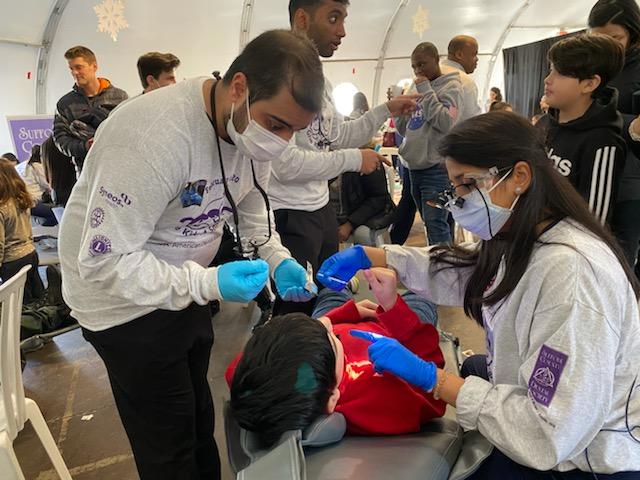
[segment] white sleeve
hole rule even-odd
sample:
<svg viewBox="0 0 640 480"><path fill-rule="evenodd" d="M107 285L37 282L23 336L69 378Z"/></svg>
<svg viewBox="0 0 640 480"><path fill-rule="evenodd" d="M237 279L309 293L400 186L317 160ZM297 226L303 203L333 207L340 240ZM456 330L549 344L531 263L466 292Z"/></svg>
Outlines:
<svg viewBox="0 0 640 480"><path fill-rule="evenodd" d="M344 121L344 117L337 111L333 105L333 121L332 130L330 134L331 145L331 149L335 150L349 148L358 148L368 143L376 134L379 129L390 116L390 112L386 104L382 104L367 112L359 118L351 121Z"/></svg>
<svg viewBox="0 0 640 480"><path fill-rule="evenodd" d="M473 272L473 267L451 267L446 264L437 263L432 260L430 254L431 247L421 248L390 246L384 246L386 253L387 265L396 271L399 279L405 287L420 296L439 305L448 306L463 306L466 287L470 277Z"/></svg>
<svg viewBox="0 0 640 480"><path fill-rule="evenodd" d="M258 189L254 186L238 205L239 223L240 232L243 238L243 248L250 250L249 240L253 239L264 238L268 235L267 212L265 201ZM291 257L290 251L282 245L279 235L276 231L272 211L268 218L271 224L271 238L268 243L258 248L260 257L269 264L272 273L283 260ZM264 165L254 162L254 166L256 170L256 179L261 188L267 192L270 173L269 165Z"/></svg>
<svg viewBox="0 0 640 480"><path fill-rule="evenodd" d="M602 427L611 406L619 335L611 326L603 315L578 300L533 315L529 349L523 353L523 361L518 373L518 385L492 384L478 377L468 377L459 392L456 406L458 421L465 430L477 430L493 444L517 463L540 470L549 470L585 450ZM560 328L554 331L548 326L558 324L560 319L565 321Z"/></svg>
<svg viewBox="0 0 640 480"><path fill-rule="evenodd" d="M188 261L178 267L160 259L144 248L168 205L179 193L179 188L166 178L166 174L153 165L163 165L161 158L169 153L159 148L143 153L130 146L117 145L103 146L96 144L82 174L87 177L88 189L87 210L80 230L81 244L78 259L79 275L84 281L96 283L111 296L131 304L169 310L182 310L194 301L202 305L220 296L217 284L217 269L205 268L194 262ZM92 212L103 212L103 220L101 224L92 223ZM112 199L117 196L122 206L114 207ZM170 157L166 161L176 161Z"/></svg>
<svg viewBox="0 0 640 480"><path fill-rule="evenodd" d="M362 163L362 155L359 149L353 149L324 152L308 150L299 147L291 143L280 158L272 162L272 172L275 178L281 183L306 183L310 181L329 180L349 171L360 171Z"/></svg>

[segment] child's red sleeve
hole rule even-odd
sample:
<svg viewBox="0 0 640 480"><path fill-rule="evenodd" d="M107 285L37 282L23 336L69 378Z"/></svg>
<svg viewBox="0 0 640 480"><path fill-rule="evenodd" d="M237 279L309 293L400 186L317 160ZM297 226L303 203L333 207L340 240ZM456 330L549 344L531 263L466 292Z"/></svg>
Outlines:
<svg viewBox="0 0 640 480"><path fill-rule="evenodd" d="M340 307L334 309L330 311L327 314L323 315L327 317L331 320L332 324L351 323L357 323L361 321L359 312L358 312L356 304L354 300L350 300Z"/></svg>

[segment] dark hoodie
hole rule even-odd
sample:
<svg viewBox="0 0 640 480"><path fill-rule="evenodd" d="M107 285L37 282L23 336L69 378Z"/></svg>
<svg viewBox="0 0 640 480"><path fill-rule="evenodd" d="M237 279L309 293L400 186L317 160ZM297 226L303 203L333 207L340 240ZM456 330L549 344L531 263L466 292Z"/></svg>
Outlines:
<svg viewBox="0 0 640 480"><path fill-rule="evenodd" d="M627 158L618 193L618 202L640 200L640 142L633 142L628 133L629 125L637 117L633 113L632 97L635 92L640 90L640 47L636 47L627 51L623 71L608 84L619 91L618 110L622 113L624 120L623 135L630 151Z"/></svg>
<svg viewBox="0 0 640 480"><path fill-rule="evenodd" d="M537 127L545 129L548 155L562 175L566 176L587 201L592 212L604 223L611 218L613 205L615 200L620 176L622 172L626 156L626 145L622 136L623 118L617 110L618 95L615 89L606 87L596 98L592 105L583 116L573 121L562 124L558 122L558 111L553 109L538 122Z"/></svg>
<svg viewBox="0 0 640 480"><path fill-rule="evenodd" d="M93 97L86 96L75 84L72 91L62 97L57 104L53 130L54 141L58 149L68 157L72 157L78 171L80 171L88 151L87 140L92 137L99 126L116 106L128 98L126 92L113 86L107 79L99 77L100 91Z"/></svg>

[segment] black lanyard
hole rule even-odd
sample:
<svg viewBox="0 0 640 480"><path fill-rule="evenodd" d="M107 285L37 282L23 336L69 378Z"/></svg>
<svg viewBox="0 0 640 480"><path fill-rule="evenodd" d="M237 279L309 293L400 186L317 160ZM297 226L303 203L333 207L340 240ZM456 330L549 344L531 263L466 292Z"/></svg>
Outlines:
<svg viewBox="0 0 640 480"><path fill-rule="evenodd" d="M214 130L224 190L224 194L231 207L235 227L236 245L236 249L238 254L243 257L258 258L258 248L269 242L271 238L272 234L270 215L271 210L268 196L264 189L260 186L257 180L253 160L251 159L251 165L253 181L255 187L262 196L266 206L268 230L267 240L261 244L252 243L254 251L249 255L246 254L242 245L242 238L240 234L239 223L239 217L237 207L229 189L226 175L217 127L217 115L215 99L215 92L219 82L217 80L211 89L210 99L212 114L210 121Z"/></svg>

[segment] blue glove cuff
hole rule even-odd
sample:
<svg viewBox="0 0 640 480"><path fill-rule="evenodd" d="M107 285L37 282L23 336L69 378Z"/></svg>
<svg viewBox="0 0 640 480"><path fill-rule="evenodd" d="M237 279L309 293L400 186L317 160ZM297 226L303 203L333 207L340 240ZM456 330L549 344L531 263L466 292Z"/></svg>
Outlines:
<svg viewBox="0 0 640 480"><path fill-rule="evenodd" d="M358 254L360 262L361 269L364 270L370 269L372 266L372 264L364 249L364 247L360 245L357 245L353 247L354 249Z"/></svg>

